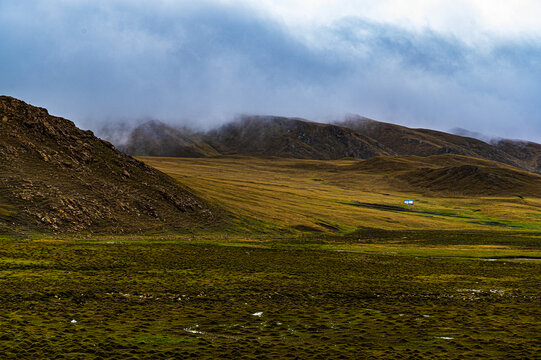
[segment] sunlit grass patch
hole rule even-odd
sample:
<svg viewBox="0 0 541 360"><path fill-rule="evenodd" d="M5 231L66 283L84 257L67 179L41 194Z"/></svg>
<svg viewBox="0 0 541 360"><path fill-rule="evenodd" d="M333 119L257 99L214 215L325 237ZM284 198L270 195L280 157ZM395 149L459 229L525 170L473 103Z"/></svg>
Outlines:
<svg viewBox="0 0 541 360"><path fill-rule="evenodd" d="M431 193L422 194L401 186L393 186L389 173L366 172L359 168L359 160L324 161L291 159L236 157L227 157L196 159L143 157L142 160L178 179L204 198L218 203L235 216L236 227L242 231L269 233L288 231L292 233L313 232L328 232L348 233L360 227L370 227L386 229L439 229L460 230L468 229L523 230L534 231L541 230L540 218L531 215L541 207L539 199L531 197L504 197L438 196ZM377 204L404 208L411 211L399 211L386 209L351 206L357 202ZM406 206L402 203L406 199L414 199L414 206Z"/></svg>

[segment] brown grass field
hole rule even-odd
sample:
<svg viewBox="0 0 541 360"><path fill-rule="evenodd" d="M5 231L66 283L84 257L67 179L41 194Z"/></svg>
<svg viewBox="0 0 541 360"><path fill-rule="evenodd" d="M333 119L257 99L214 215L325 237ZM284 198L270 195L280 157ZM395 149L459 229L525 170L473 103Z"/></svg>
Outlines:
<svg viewBox="0 0 541 360"><path fill-rule="evenodd" d="M345 160L327 161L272 158L259 158L232 156L213 158L173 158L139 157L146 163L168 174L188 186L200 196L218 204L235 215L239 227L250 231L271 232L277 231L286 232L313 231L347 233L363 227L397 230L417 229L434 230L509 230L536 231L541 229L541 198L532 196L513 195L513 191L503 191L501 196L481 196L463 195L467 188L455 191L435 192L413 187L400 180L400 175L405 169L431 167L430 159L419 162L415 157L395 158L391 161L365 160ZM467 162L480 163L484 161L461 157L456 160L449 158L443 160L456 163ZM407 199L414 200L414 205L409 207L402 202ZM410 211L400 211L400 207Z"/></svg>

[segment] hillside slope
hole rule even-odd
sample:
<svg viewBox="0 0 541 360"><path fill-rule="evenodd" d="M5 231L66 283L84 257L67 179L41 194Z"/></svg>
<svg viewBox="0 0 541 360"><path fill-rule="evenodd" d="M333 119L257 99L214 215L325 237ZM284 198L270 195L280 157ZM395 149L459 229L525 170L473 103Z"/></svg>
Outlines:
<svg viewBox="0 0 541 360"><path fill-rule="evenodd" d="M541 197L541 176L506 165L499 162L457 155L447 154L423 157L417 156L403 156L377 157L362 161L347 169L386 175L386 182L393 188L422 193L430 192L433 196L526 196Z"/></svg>
<svg viewBox="0 0 541 360"><path fill-rule="evenodd" d="M502 139L492 143L495 147L514 157L519 160L523 167L537 172L541 172L541 144L531 142L516 140Z"/></svg>
<svg viewBox="0 0 541 360"><path fill-rule="evenodd" d="M89 230L115 232L134 232L146 230L186 230L210 225L218 222L221 214L170 177L118 151L110 144L95 137L92 132L80 130L69 120L49 115L46 109L35 107L10 97L0 95L0 231L34 230L73 231Z"/></svg>
<svg viewBox="0 0 541 360"><path fill-rule="evenodd" d="M422 168L406 173L400 177L410 184L420 189L464 195L479 196L521 196L526 195L539 197L541 194L541 177L525 172L516 171L509 169L485 166L465 165L457 166L445 167L437 169Z"/></svg>
<svg viewBox="0 0 541 360"><path fill-rule="evenodd" d="M359 133L377 140L379 142L391 150L395 155L408 155L425 156L445 154L454 154L501 162L513 166L523 168L530 171L538 170L538 169L517 158L515 153L509 153L502 149L477 139L428 129L413 129L398 125L382 122L360 117L351 117L347 120L337 124L351 129Z"/></svg>

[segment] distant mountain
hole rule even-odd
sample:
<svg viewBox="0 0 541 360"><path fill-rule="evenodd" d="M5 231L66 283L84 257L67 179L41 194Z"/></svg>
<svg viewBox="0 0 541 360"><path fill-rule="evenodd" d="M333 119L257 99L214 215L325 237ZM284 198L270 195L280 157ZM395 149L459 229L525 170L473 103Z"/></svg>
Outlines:
<svg viewBox="0 0 541 360"><path fill-rule="evenodd" d="M389 151L375 140L346 128L334 125L310 122L302 119L265 116L245 116L238 120L206 133L195 133L183 128L173 128L157 121L146 122L132 131L127 142L122 149L130 155L168 156L194 157L224 155L238 155L316 159L337 159L346 157L363 158L390 155Z"/></svg>
<svg viewBox="0 0 541 360"><path fill-rule="evenodd" d="M213 208L168 176L117 150L109 143L95 137L92 132L80 130L69 120L49 115L46 109L34 107L12 97L0 96L0 232L13 231L76 231L87 230L109 232L136 232L150 230L190 230L215 224L221 218L221 212Z"/></svg>
<svg viewBox="0 0 541 360"><path fill-rule="evenodd" d="M489 143L475 138L426 129L415 129L356 116L331 124L315 123L304 119L269 116L244 116L238 120L206 133L196 133L184 129L171 127L155 121L143 124L132 132L127 143L123 148L128 154L135 155L199 157L223 155L269 156L292 158L313 159L338 159L347 157L367 159L378 156L405 155L426 156L448 154L455 154L476 158L496 161L532 172L541 172L541 145L536 143L505 140Z"/></svg>
<svg viewBox="0 0 541 360"><path fill-rule="evenodd" d="M207 133L204 138L212 147L222 154L237 154L255 156L269 156L325 160L342 158L346 157L361 158L390 155L390 151L375 140L344 127L328 124L317 123L295 118L250 116L228 124L216 130Z"/></svg>

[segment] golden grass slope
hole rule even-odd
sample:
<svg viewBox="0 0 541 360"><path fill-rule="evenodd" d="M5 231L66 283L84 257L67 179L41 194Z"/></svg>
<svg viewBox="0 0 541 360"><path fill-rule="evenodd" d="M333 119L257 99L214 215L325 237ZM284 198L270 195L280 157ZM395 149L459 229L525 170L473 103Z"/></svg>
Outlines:
<svg viewBox="0 0 541 360"><path fill-rule="evenodd" d="M337 160L331 161L242 157L238 156L196 159L144 157L139 159L186 184L200 196L210 201L214 201L236 215L237 226L248 231L298 231L349 232L361 227L372 227L386 229L450 229L541 230L541 177L527 173L520 172L494 162L453 155L426 157L388 157L365 160ZM408 182L406 175L424 171L458 167L469 166L488 173L503 171L510 175L528 176L529 188L522 188L520 180L516 187L491 196L473 196L453 185L452 179L445 179L450 187L445 190L432 189ZM416 203L409 207L403 204L404 199L412 199Z"/></svg>

